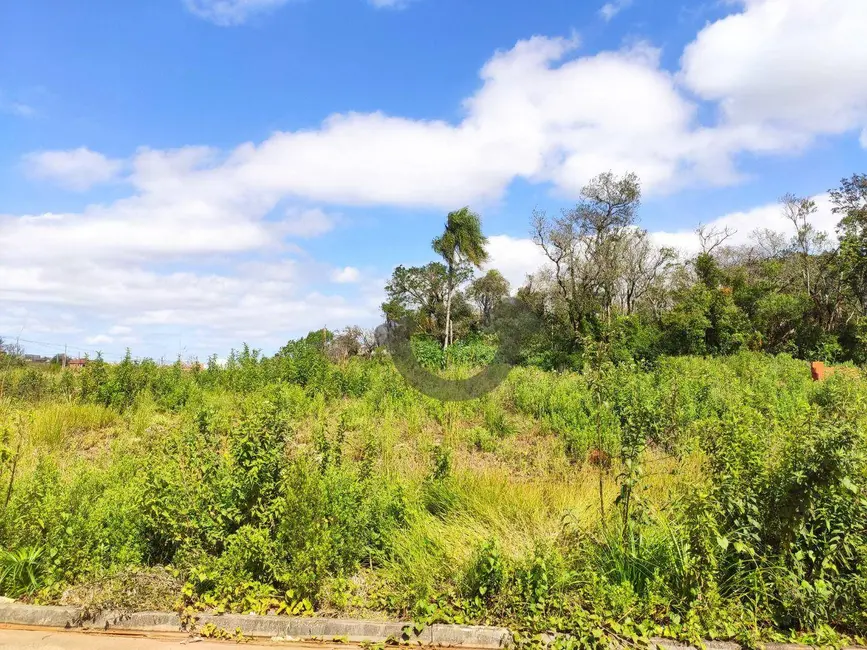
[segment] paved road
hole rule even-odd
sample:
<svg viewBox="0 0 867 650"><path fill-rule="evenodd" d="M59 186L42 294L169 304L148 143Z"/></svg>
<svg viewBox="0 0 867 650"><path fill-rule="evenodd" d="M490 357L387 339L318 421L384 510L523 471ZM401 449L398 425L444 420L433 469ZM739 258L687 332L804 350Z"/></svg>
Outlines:
<svg viewBox="0 0 867 650"><path fill-rule="evenodd" d="M197 641L181 635L151 638L84 633L72 631L68 632L44 630L36 631L24 630L0 629L0 650L163 650L228 650L232 648L275 648L280 647L303 648L307 650L316 646L321 650L331 650L330 645L297 644L247 643L239 645L232 642L204 641ZM354 646L341 646L341 650L351 650Z"/></svg>

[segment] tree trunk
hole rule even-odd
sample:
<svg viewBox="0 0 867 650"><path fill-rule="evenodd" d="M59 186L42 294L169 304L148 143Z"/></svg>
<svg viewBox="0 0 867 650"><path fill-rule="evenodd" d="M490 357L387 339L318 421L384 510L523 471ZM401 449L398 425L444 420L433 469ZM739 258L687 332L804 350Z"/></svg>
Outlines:
<svg viewBox="0 0 867 650"><path fill-rule="evenodd" d="M450 341L451 325L451 312L452 292L450 289L446 302L446 315L445 332L443 349L445 350L449 345Z"/></svg>

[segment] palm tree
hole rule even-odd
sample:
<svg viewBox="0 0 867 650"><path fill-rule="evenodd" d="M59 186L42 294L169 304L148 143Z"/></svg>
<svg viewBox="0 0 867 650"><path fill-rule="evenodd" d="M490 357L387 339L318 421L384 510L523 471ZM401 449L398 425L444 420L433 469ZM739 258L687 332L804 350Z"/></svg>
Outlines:
<svg viewBox="0 0 867 650"><path fill-rule="evenodd" d="M486 250L487 239L482 233L480 216L467 207L448 213L445 229L442 235L434 239L432 243L433 250L444 258L447 268L446 317L444 344L444 350L453 340L451 317L452 298L457 287L471 276L472 267L480 268L482 264L488 260L488 254Z"/></svg>

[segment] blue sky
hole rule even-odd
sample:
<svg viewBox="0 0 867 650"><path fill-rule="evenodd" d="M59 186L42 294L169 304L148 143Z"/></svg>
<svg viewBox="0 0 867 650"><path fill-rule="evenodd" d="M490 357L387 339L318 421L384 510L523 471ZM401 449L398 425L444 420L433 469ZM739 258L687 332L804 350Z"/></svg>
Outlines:
<svg viewBox="0 0 867 650"><path fill-rule="evenodd" d="M378 322L383 282L395 265L431 260L429 245L448 211L468 204L482 214L495 265L517 285L542 262L527 233L531 210L568 207L589 177L603 171L637 171L645 184L641 223L663 243L691 249L691 229L700 221L735 225L743 243L755 227L784 228L774 201L786 191L818 197L818 226L833 228L823 193L843 176L864 170L867 121L867 62L867 4L861 0L628 1L538 0L157 0L151 2L11 0L0 9L0 333L27 340L28 351L46 353L64 345L117 358L129 346L137 356L222 355L245 340L268 351L309 329Z"/></svg>

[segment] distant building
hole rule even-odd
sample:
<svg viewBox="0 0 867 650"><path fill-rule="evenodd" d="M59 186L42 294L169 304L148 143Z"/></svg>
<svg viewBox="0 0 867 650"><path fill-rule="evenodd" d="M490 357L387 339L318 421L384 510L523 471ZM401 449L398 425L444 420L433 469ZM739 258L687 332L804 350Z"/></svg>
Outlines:
<svg viewBox="0 0 867 650"><path fill-rule="evenodd" d="M87 363L87 359L81 358L74 359L69 359L67 362L67 367L74 370L78 370L84 367Z"/></svg>
<svg viewBox="0 0 867 650"><path fill-rule="evenodd" d="M28 362L37 363L47 363L51 360L47 357L35 354L24 354L24 360Z"/></svg>

